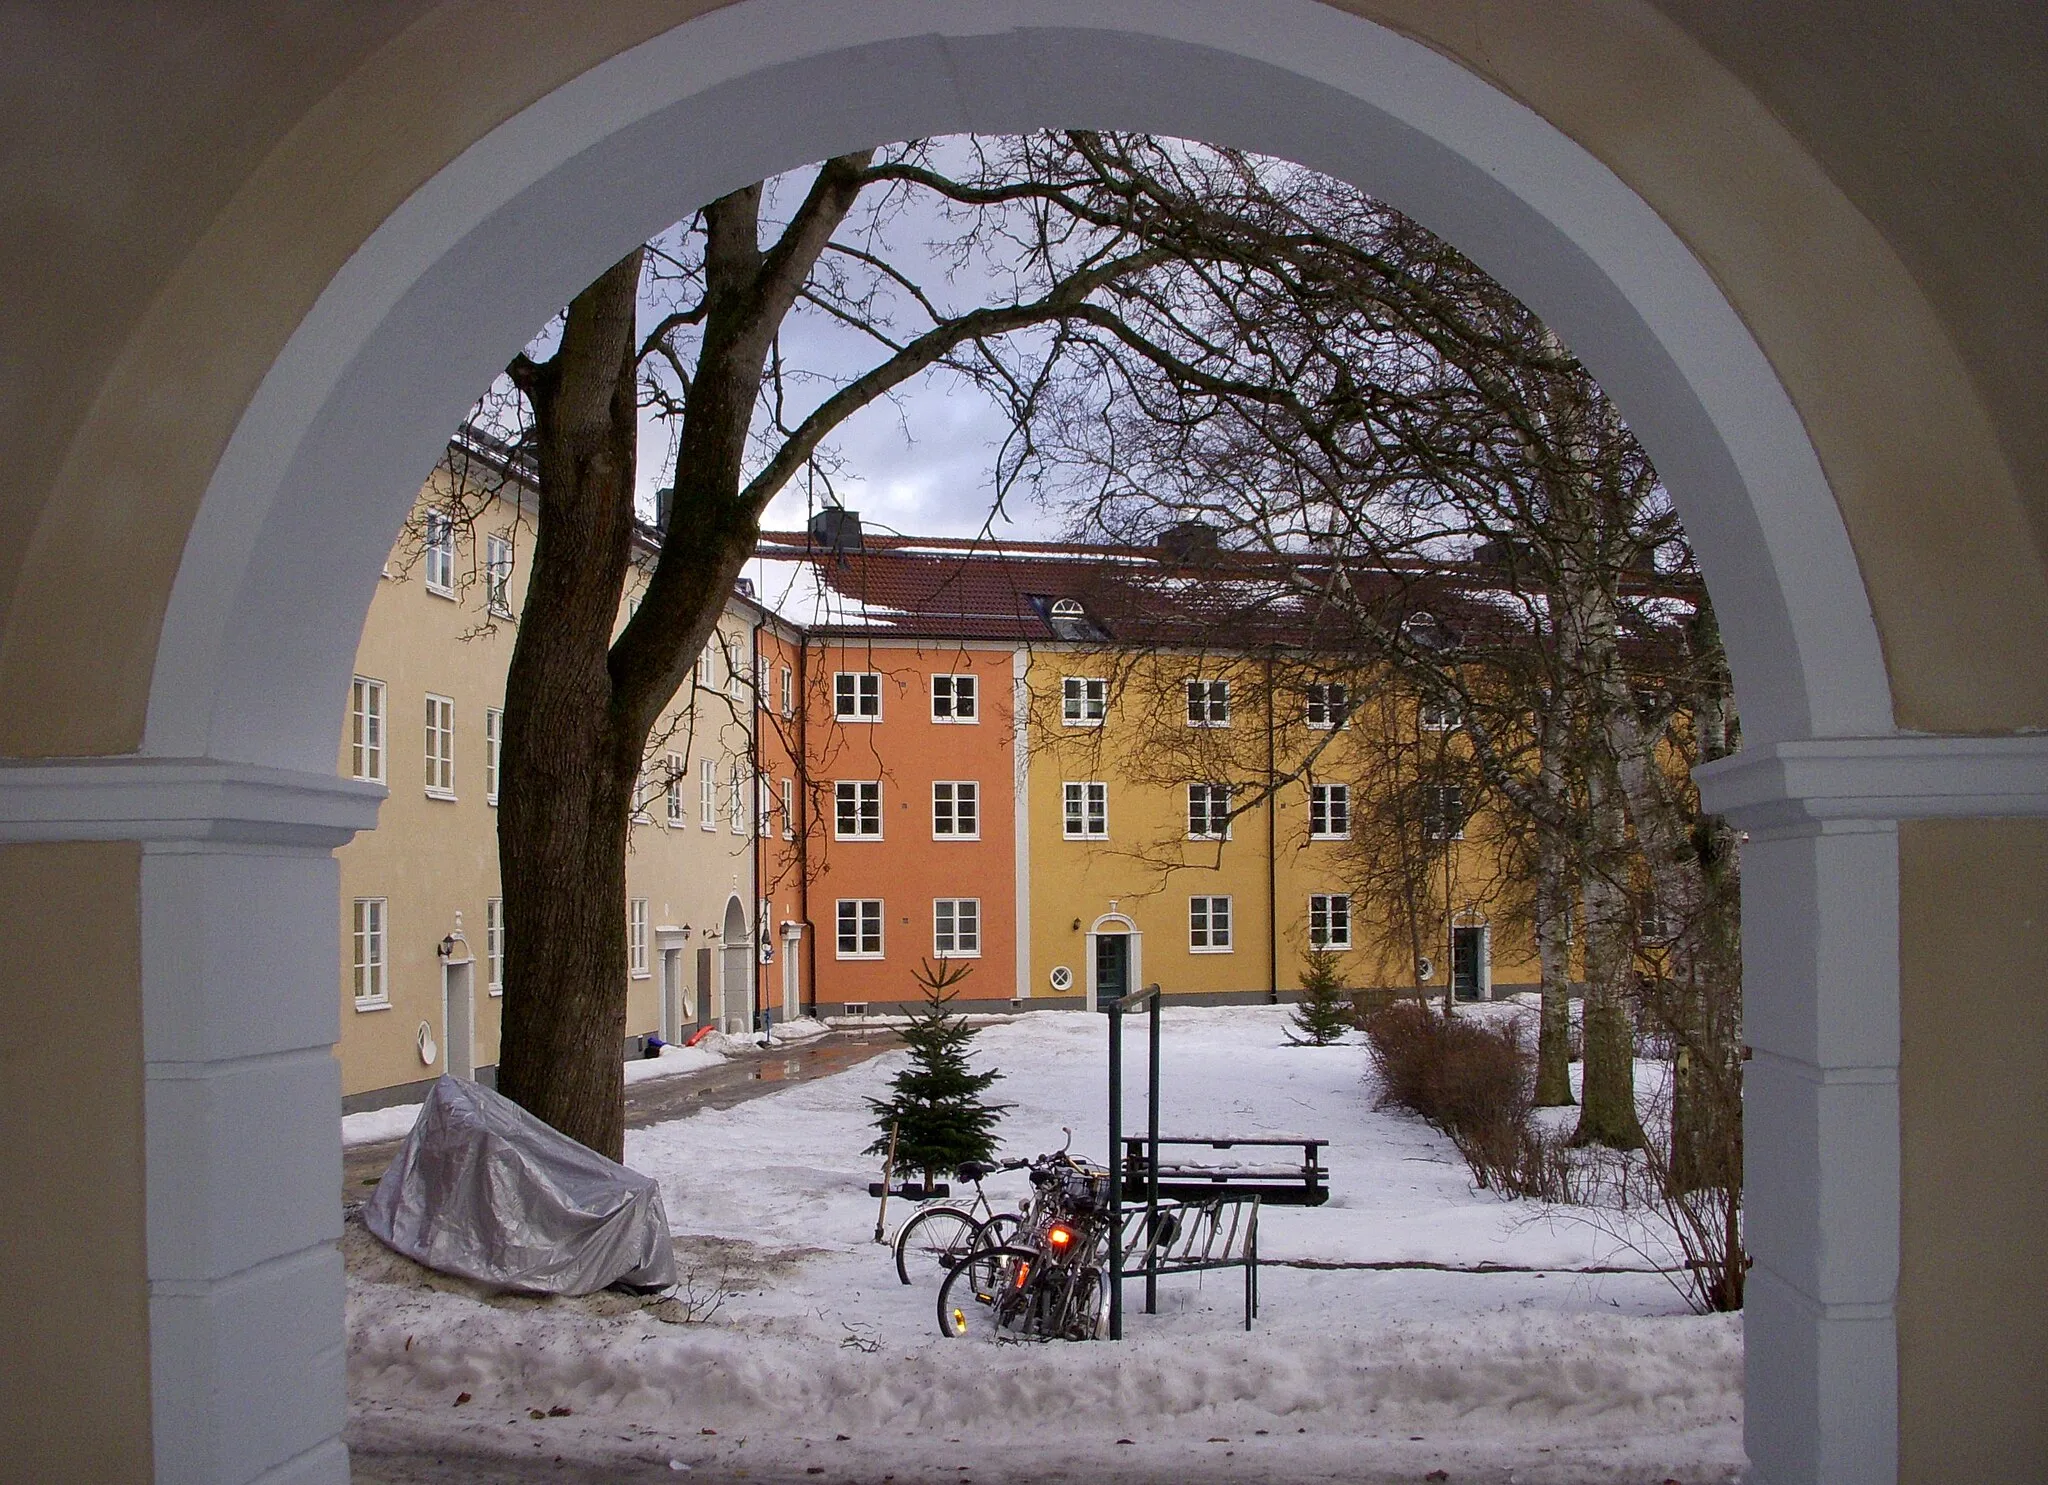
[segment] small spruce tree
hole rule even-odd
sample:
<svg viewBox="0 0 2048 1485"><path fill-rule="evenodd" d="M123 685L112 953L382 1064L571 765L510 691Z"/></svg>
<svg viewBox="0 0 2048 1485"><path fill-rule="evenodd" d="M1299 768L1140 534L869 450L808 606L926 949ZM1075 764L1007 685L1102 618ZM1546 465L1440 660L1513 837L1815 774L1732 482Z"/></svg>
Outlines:
<svg viewBox="0 0 2048 1485"><path fill-rule="evenodd" d="M1298 1045L1326 1046L1338 1041L1353 1024L1353 1013L1338 976L1337 961L1340 955L1327 950L1311 949L1299 980L1305 998L1297 1005L1292 1021L1293 1027L1300 1035L1291 1039Z"/></svg>
<svg viewBox="0 0 2048 1485"><path fill-rule="evenodd" d="M1009 1106L983 1103L979 1096L1002 1076L998 1071L974 1072L967 1063L967 1046L977 1031L949 1010L958 985L972 967L941 961L937 966L925 961L914 974L926 1002L900 1034L912 1053L911 1064L892 1080L890 1099L868 1099L879 1135L866 1153L887 1154L894 1128L896 1168L921 1170L929 1187L940 1172L953 1169L963 1162L990 1159L997 1147L993 1128Z"/></svg>

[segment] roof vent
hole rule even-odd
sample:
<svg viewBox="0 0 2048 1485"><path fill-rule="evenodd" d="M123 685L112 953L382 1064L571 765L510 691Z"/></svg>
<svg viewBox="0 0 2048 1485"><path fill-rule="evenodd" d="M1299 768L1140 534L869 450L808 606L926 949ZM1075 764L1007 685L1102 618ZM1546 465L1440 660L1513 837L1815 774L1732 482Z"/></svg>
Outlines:
<svg viewBox="0 0 2048 1485"><path fill-rule="evenodd" d="M862 551L862 528L858 513L838 506L826 506L815 513L810 522L809 531L814 544L834 553L843 554Z"/></svg>
<svg viewBox="0 0 2048 1485"><path fill-rule="evenodd" d="M1213 560L1219 549L1219 533L1217 528L1201 520L1188 519L1172 523L1161 532L1158 543L1161 553L1169 560L1184 564L1198 563Z"/></svg>

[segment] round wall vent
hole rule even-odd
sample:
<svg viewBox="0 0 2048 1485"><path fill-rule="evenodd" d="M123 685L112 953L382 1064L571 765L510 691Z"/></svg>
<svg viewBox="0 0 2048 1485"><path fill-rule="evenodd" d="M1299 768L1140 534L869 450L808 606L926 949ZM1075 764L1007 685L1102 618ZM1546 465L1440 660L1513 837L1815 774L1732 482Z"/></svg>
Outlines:
<svg viewBox="0 0 2048 1485"><path fill-rule="evenodd" d="M1073 971L1069 967L1062 965L1053 968L1049 975L1049 981L1054 991L1063 992L1070 990L1074 983Z"/></svg>

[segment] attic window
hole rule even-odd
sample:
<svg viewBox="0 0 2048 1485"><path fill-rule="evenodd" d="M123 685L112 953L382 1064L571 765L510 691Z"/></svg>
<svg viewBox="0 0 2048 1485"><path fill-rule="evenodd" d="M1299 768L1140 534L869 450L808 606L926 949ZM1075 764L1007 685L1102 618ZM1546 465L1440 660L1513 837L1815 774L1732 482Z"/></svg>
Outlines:
<svg viewBox="0 0 2048 1485"><path fill-rule="evenodd" d="M1086 609L1080 601L1072 598L1049 599L1035 596L1033 603L1045 617L1056 638L1071 641L1096 641L1106 637L1104 631L1088 617Z"/></svg>
<svg viewBox="0 0 2048 1485"><path fill-rule="evenodd" d="M1078 619L1085 619L1085 610L1079 602L1070 598L1063 598L1055 601L1050 609L1053 618Z"/></svg>

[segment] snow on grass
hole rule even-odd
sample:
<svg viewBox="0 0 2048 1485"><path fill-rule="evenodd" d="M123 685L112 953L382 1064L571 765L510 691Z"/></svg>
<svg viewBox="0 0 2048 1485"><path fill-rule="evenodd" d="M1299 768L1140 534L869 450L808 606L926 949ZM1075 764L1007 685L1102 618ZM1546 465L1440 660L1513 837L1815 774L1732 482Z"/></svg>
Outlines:
<svg viewBox="0 0 2048 1485"><path fill-rule="evenodd" d="M1262 1220L1261 1317L1244 1333L1240 1273L1162 1280L1160 1315L1141 1314L1142 1283L1130 1285L1126 1342L991 1347L937 1335L934 1280L901 1287L875 1232L867 1107L908 1055L897 1052L745 1104L628 1132L627 1162L657 1177L695 1293L726 1292L709 1323L675 1325L676 1308L609 1295L576 1302L499 1297L362 1258L366 1235L352 1231L349 1364L359 1440L381 1448L410 1437L498 1452L544 1447L580 1458L748 1468L754 1478L801 1478L816 1460L848 1479L972 1468L975 1480L1039 1478L1059 1458L1090 1479L1414 1478L1429 1467L1515 1468L1517 1481L1729 1477L1740 1461L1740 1319L1690 1316L1661 1274L1572 1272L1643 1264L1625 1243L1577 1215L1476 1192L1446 1141L1415 1119L1374 1110L1366 1054L1355 1038L1325 1049L1286 1045L1284 1008L1170 1008L1165 1016L1161 1134L1190 1136L1311 1135L1326 1138L1332 1200L1320 1209L1267 1208ZM989 1095L1013 1105L1001 1128L1006 1155L1057 1149L1072 1125L1076 1154L1106 1156L1106 1022L1099 1015L1043 1013L988 1027L975 1041L976 1057L1006 1074ZM1143 1036L1127 1038L1127 1128L1142 1128ZM1424 1263L1505 1273L1288 1266ZM1024 1188L1016 1176L990 1181L991 1198L1007 1206Z"/></svg>

